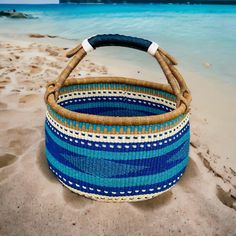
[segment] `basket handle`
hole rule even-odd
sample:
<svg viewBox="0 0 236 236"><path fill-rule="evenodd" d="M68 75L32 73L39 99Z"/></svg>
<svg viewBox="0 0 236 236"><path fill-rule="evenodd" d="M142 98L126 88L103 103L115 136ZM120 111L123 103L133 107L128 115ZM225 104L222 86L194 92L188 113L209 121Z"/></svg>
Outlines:
<svg viewBox="0 0 236 236"><path fill-rule="evenodd" d="M86 52L92 51L99 47L108 46L118 46L132 48L147 52L154 55L158 47L158 45L157 44L145 39L134 37L122 35L114 34L105 34L101 35L97 35L84 40L82 43L82 45ZM74 52L68 52L66 56L70 56L74 54Z"/></svg>
<svg viewBox="0 0 236 236"><path fill-rule="evenodd" d="M54 94L56 99L58 98L59 90L63 85L65 81L73 70L86 55L89 52L94 50L99 47L108 46L119 46L132 48L147 52L156 58L160 65L162 70L166 77L168 82L177 98L177 108L183 102L186 107L186 111L190 110L189 109L190 103L184 96L185 92L190 93L188 88L182 76L175 67L177 63L175 59L165 51L157 44L148 40L140 38L128 36L115 34L105 34L101 35L97 35L84 40L80 45L74 48L67 53L67 57L73 57L67 66L62 72L59 76L57 80L48 84L47 90L45 94L45 100L47 104L48 95Z"/></svg>

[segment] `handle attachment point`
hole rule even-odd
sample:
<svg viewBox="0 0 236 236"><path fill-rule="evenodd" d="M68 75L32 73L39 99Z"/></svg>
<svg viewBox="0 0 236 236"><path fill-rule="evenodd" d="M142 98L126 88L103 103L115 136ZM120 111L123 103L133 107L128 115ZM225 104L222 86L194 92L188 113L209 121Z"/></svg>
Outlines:
<svg viewBox="0 0 236 236"><path fill-rule="evenodd" d="M152 43L149 47L147 52L153 56L155 56L156 53L159 47L159 45L157 43L153 42Z"/></svg>
<svg viewBox="0 0 236 236"><path fill-rule="evenodd" d="M82 42L82 46L86 52L87 53L92 51L95 50L91 44L89 43L88 39L86 39Z"/></svg>

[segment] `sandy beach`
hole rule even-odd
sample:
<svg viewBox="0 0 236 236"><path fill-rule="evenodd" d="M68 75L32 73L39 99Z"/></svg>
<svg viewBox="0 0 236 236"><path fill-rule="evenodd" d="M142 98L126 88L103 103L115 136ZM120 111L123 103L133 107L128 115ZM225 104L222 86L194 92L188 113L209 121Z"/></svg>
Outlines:
<svg viewBox="0 0 236 236"><path fill-rule="evenodd" d="M44 153L44 123L46 107L43 99L46 83L55 79L69 60L65 56L68 47L72 48L77 42L65 39L36 35L24 35L18 38L11 35L0 35L0 133L0 235L132 235L236 235L236 173L235 150L236 131L235 122L236 112L230 109L235 106L235 87L218 81L212 82L195 74L187 72L181 68L191 89L193 97L191 120L191 138L190 161L186 171L180 182L169 191L151 200L134 203L103 203L84 198L71 192L60 184L49 170ZM92 55L86 58L73 73L75 77L82 77L88 75L101 75L118 74L143 79L156 80L153 70L133 64L126 66L127 62L102 58L98 51L95 59ZM160 74L160 81L165 82Z"/></svg>

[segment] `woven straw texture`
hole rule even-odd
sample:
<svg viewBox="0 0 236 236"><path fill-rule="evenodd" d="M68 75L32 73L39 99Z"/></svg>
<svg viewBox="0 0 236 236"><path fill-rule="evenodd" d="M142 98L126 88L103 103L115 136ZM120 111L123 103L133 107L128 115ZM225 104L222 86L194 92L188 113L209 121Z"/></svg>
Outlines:
<svg viewBox="0 0 236 236"><path fill-rule="evenodd" d="M66 80L72 70L87 53L79 46L68 54L75 55L69 65L62 73L57 81L49 84L45 97L47 105L45 128L46 146L46 155L50 169L62 184L77 193L96 200L118 202L146 200L152 198L174 186L184 173L188 160L190 135L189 118L189 105L192 98L182 77L174 66L172 61L166 57L166 53L157 52L160 64L165 74L172 78L173 85L166 85L119 77L108 77L73 79Z"/></svg>

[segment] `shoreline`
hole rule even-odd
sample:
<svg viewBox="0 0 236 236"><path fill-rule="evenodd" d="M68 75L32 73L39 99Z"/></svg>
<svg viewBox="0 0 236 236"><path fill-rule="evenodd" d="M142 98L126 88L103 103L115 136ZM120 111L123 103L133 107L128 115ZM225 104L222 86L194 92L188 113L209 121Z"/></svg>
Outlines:
<svg viewBox="0 0 236 236"><path fill-rule="evenodd" d="M1 208L0 232L6 234L23 232L30 234L37 232L51 233L76 232L80 227L82 235L89 227L91 234L97 233L101 234L106 230L107 235L118 229L121 234L126 233L134 235L138 226L141 221L145 223L152 222L148 232L139 229L142 235L149 233L158 232L162 234L168 234L170 229L174 235L187 234L193 234L192 229L199 234L208 234L233 235L236 217L236 164L226 159L227 154L225 144L234 157L234 149L228 143L236 134L230 123L234 121L233 110L230 118L228 116L226 102L233 101L231 96L234 89L218 83L213 84L205 79L184 71L183 75L188 75L187 83L190 87L193 97L191 121L191 136L190 161L183 179L170 191L154 199L138 203L126 204L115 204L99 203L76 195L61 186L49 170L44 155L44 135L43 131L45 112L45 106L43 99L46 83L53 80L64 67L68 61L65 56L66 50L77 45L76 41L57 38L44 37L34 38L27 36L20 38L5 37L1 37L0 49L2 56L0 63L0 113L0 128L2 135L0 139L1 150L0 155L0 191L1 201L5 203ZM128 64L125 60L114 60L103 55L109 55L110 51L103 52L99 50L88 55L73 73L81 76L94 75L127 75L134 78L165 81L160 72L153 72L152 66L142 66L134 61ZM216 96L219 90L225 92L218 97L223 111L221 116L216 117L218 110ZM222 137L217 131L219 127L233 132ZM222 127L225 118L229 118L229 124ZM175 220L174 228L168 224L169 220ZM32 226L27 228L23 220L27 221ZM42 229L48 219L51 224ZM103 227L105 223L109 221L109 227ZM102 215L94 216L100 211ZM64 212L62 218L57 218ZM7 223L14 221L15 225ZM198 86L203 83L205 87ZM121 220L120 215L125 215ZM152 65L156 69L154 61ZM204 95L199 94L200 90ZM89 220L93 219L91 224ZM162 217L158 217L161 213ZM95 227L99 224L99 228Z"/></svg>

